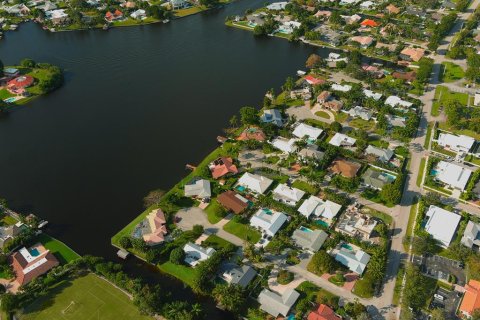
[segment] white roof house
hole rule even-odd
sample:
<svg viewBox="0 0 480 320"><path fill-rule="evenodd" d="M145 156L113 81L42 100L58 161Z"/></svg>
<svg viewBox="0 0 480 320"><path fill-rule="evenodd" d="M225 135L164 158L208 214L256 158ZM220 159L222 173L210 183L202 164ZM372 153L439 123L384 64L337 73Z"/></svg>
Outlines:
<svg viewBox="0 0 480 320"><path fill-rule="evenodd" d="M285 203L289 205L294 206L296 205L298 201L300 201L305 194L305 192L296 188L289 187L288 185L284 184L279 184L273 191L273 199L277 201Z"/></svg>
<svg viewBox="0 0 480 320"><path fill-rule="evenodd" d="M276 2L272 3L265 7L268 8L266 9L278 11L279 10L284 10L288 2Z"/></svg>
<svg viewBox="0 0 480 320"><path fill-rule="evenodd" d="M352 86L348 85L332 84L331 87L332 90L336 91L345 92L349 92L352 88Z"/></svg>
<svg viewBox="0 0 480 320"><path fill-rule="evenodd" d="M312 214L318 217L322 217L330 220L337 216L340 211L342 207L341 205L331 201L327 200L325 201L317 197L312 195L306 200L302 204L297 211L306 217L309 218Z"/></svg>
<svg viewBox="0 0 480 320"><path fill-rule="evenodd" d="M370 110L360 106L355 106L355 107L348 110L348 114L352 117L356 118L360 118L367 121L371 119L373 115L373 111Z"/></svg>
<svg viewBox="0 0 480 320"><path fill-rule="evenodd" d="M361 9L369 9L375 5L375 3L371 1L365 1L361 3L360 6Z"/></svg>
<svg viewBox="0 0 480 320"><path fill-rule="evenodd" d="M349 244L340 244L336 249L332 250L335 260L339 262L348 268L353 272L358 273L356 274L362 275L369 261L371 256L353 245Z"/></svg>
<svg viewBox="0 0 480 320"><path fill-rule="evenodd" d="M197 180L192 183L185 185L185 196L188 197L193 197L206 198L211 197L211 192L210 181L204 179L201 179Z"/></svg>
<svg viewBox="0 0 480 320"><path fill-rule="evenodd" d="M352 146L355 144L356 140L356 139L350 137L344 134L340 133L336 133L331 139L329 142L329 144L340 147L341 146Z"/></svg>
<svg viewBox="0 0 480 320"><path fill-rule="evenodd" d="M278 126L282 126L284 125L283 118L280 111L276 109L268 109L263 111L263 115L261 117L261 121L265 123L272 123Z"/></svg>
<svg viewBox="0 0 480 320"><path fill-rule="evenodd" d="M365 152L366 154L370 154L375 156L378 157L379 160L383 162L388 162L393 157L394 153L393 150L380 148L370 145L366 148Z"/></svg>
<svg viewBox="0 0 480 320"><path fill-rule="evenodd" d="M403 100L400 97L396 96L390 96L386 99L385 104L390 106L393 107L400 106L405 108L409 108L414 105L413 104L413 103Z"/></svg>
<svg viewBox="0 0 480 320"><path fill-rule="evenodd" d="M293 135L299 138L303 138L306 136L310 139L316 140L322 134L323 130L303 123L299 123L295 128L293 132Z"/></svg>
<svg viewBox="0 0 480 320"><path fill-rule="evenodd" d="M196 266L199 262L204 261L210 258L216 251L215 249L211 248L204 248L200 246L193 243L188 243L184 246L183 250L185 253L185 257L184 261L191 266Z"/></svg>
<svg viewBox="0 0 480 320"><path fill-rule="evenodd" d="M142 19L146 18L146 11L142 9L139 9L135 11L131 14L129 15L134 19Z"/></svg>
<svg viewBox="0 0 480 320"><path fill-rule="evenodd" d="M246 188L254 192L259 194L263 194L269 187L272 183L273 181L263 176L246 172L238 181L238 186L241 186Z"/></svg>
<svg viewBox="0 0 480 320"><path fill-rule="evenodd" d="M428 210L426 214L427 222L425 226L425 230L435 239L439 241L444 247L448 247L454 236L458 225L460 221L461 216L454 213L433 205L431 205Z"/></svg>
<svg viewBox="0 0 480 320"><path fill-rule="evenodd" d="M287 217L284 213L271 210L267 208L261 208L250 218L250 224L252 227L261 229L263 233L268 234L266 235L274 236L285 222L287 221Z"/></svg>
<svg viewBox="0 0 480 320"><path fill-rule="evenodd" d="M54 10L46 11L45 14L48 19L63 19L68 17L68 15L65 11L65 9L58 9Z"/></svg>
<svg viewBox="0 0 480 320"><path fill-rule="evenodd" d="M292 235L292 239L294 240L296 245L300 247L313 253L317 251L321 248L325 241L328 237L328 235L325 231L317 229L316 230L312 230L308 228L301 226L300 228L294 231Z"/></svg>
<svg viewBox="0 0 480 320"><path fill-rule="evenodd" d="M364 95L368 98L371 98L377 101L382 98L383 95L379 93L376 93L372 91L367 89L363 89L363 91Z"/></svg>
<svg viewBox="0 0 480 320"><path fill-rule="evenodd" d="M275 317L276 317L280 314L284 316L287 316L291 308L295 303L300 296L298 292L290 288L286 289L281 296L280 295L267 289L262 290L262 291L258 297L258 301L260 304L260 309L266 312Z"/></svg>
<svg viewBox="0 0 480 320"><path fill-rule="evenodd" d="M474 99L474 105L476 106L480 106L480 94L478 91L476 94L475 92Z"/></svg>
<svg viewBox="0 0 480 320"><path fill-rule="evenodd" d="M437 141L438 145L456 152L463 152L468 153L471 149L475 143L475 139L471 137L463 135L459 135L459 136L448 133L440 133Z"/></svg>
<svg viewBox="0 0 480 320"><path fill-rule="evenodd" d="M292 153L296 151L298 147L294 144L300 139L289 139L282 137L279 136L272 140L271 143L274 147L280 150L285 153Z"/></svg>
<svg viewBox="0 0 480 320"><path fill-rule="evenodd" d="M456 164L444 161L440 161L435 168L436 172L435 180L436 179L449 186L452 188L457 189L463 191L465 188L472 173L472 171L461 166Z"/></svg>

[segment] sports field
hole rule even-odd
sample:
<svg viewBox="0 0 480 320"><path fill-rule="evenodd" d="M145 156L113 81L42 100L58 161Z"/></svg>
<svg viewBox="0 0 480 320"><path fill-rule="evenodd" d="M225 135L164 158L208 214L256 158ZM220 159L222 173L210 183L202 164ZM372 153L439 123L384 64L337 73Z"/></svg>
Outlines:
<svg viewBox="0 0 480 320"><path fill-rule="evenodd" d="M70 281L64 281L50 291L50 294L37 300L31 305L21 314L19 314L19 319L24 320L58 320L117 320L121 319L142 320L151 319L153 318L141 315L127 295L104 280L92 274Z"/></svg>

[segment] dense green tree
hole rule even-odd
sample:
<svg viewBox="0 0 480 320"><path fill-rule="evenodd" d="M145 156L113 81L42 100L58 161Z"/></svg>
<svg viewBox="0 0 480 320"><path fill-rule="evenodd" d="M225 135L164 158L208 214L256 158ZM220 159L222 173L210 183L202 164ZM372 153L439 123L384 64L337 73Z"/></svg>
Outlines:
<svg viewBox="0 0 480 320"><path fill-rule="evenodd" d="M321 275L325 273L334 273L337 267L337 264L333 258L324 250L320 250L314 254L311 260L308 265L308 270L318 275Z"/></svg>
<svg viewBox="0 0 480 320"><path fill-rule="evenodd" d="M219 284L214 288L212 293L214 297L217 302L228 310L236 314L238 314L244 305L246 301L246 292L241 286L237 285L233 285Z"/></svg>
<svg viewBox="0 0 480 320"><path fill-rule="evenodd" d="M174 264L178 265L182 264L185 256L184 252L182 248L176 248L172 250L170 254L169 261Z"/></svg>
<svg viewBox="0 0 480 320"><path fill-rule="evenodd" d="M259 121L258 112L256 108L245 106L247 107L242 107L240 110L240 119L243 125L249 125L258 124Z"/></svg>
<svg viewBox="0 0 480 320"><path fill-rule="evenodd" d="M119 243L121 247L126 249L131 248L132 244L131 239L129 236L124 236L120 238Z"/></svg>

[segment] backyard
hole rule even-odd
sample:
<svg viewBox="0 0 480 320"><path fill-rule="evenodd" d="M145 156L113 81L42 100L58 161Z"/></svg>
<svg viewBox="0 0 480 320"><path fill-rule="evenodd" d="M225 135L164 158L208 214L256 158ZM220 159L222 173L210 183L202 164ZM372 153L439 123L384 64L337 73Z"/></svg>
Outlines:
<svg viewBox="0 0 480 320"><path fill-rule="evenodd" d="M248 241L252 243L256 243L260 240L261 236L260 232L254 229L249 225L242 223L238 221L237 217L233 217L235 218L233 219L226 224L223 229L228 232L244 240Z"/></svg>
<svg viewBox="0 0 480 320"><path fill-rule="evenodd" d="M38 236L36 240L44 245L44 247L50 251L62 263L67 263L76 259L80 258L80 255L75 252L70 248L63 243L56 239L49 236L49 235L43 233Z"/></svg>

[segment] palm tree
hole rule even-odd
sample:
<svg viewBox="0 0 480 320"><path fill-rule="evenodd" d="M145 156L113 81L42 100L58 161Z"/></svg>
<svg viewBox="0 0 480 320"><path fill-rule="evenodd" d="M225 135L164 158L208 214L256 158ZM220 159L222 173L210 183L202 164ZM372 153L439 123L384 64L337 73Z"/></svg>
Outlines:
<svg viewBox="0 0 480 320"><path fill-rule="evenodd" d="M197 303L196 303L192 305L191 313L193 314L194 318L198 318L202 315L203 311L201 304Z"/></svg>

